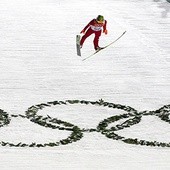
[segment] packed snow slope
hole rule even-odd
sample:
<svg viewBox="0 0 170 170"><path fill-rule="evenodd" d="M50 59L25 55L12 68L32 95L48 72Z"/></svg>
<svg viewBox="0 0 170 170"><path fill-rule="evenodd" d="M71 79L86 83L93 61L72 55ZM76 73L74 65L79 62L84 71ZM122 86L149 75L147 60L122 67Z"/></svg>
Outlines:
<svg viewBox="0 0 170 170"><path fill-rule="evenodd" d="M0 156L0 170L7 170L13 169L22 170L59 170L65 169L74 170L113 170L144 169L163 170L170 169L170 54L170 4L165 0L66 0L0 0L0 37L1 41L0 50ZM96 18L99 14L104 16L108 23L108 35L101 34L100 43L101 47L113 41L125 31L128 31L121 39L111 46L85 61L81 60L94 52L93 45L93 35L85 41L82 51L82 57L76 56L76 43L75 38L91 19Z"/></svg>

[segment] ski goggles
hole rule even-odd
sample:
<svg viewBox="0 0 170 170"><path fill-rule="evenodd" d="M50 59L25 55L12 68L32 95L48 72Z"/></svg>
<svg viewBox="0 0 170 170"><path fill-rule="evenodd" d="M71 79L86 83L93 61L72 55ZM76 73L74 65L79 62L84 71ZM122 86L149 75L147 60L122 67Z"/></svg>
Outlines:
<svg viewBox="0 0 170 170"><path fill-rule="evenodd" d="M103 21L98 21L97 19L97 23L101 23L100 24L104 23L104 19Z"/></svg>

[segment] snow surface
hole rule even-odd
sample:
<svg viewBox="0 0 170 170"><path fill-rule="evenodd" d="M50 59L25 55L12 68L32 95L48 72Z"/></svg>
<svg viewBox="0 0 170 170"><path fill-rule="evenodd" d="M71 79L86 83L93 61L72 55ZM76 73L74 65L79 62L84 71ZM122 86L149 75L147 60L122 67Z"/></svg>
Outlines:
<svg viewBox="0 0 170 170"><path fill-rule="evenodd" d="M0 50L0 108L9 114L24 115L26 110L30 107L37 104L58 100L63 101L71 99L97 101L101 99L108 102L129 106L140 112L145 111L154 111L170 103L170 7L170 3L164 0L52 0L0 0L0 37L1 41ZM6 146L0 146L0 170L7 170L13 169L20 170L39 170L63 169L78 170L82 169L95 170L143 169L152 170L166 170L170 169L170 148L165 148L134 145L130 145L122 142L110 139L98 132L84 132L82 140L66 145L61 145L56 147L36 148L17 148ZM89 129L96 128L99 122L111 116L121 114L126 112L120 110L88 105L63 105L46 108L38 112L38 114L45 114L74 124L81 128ZM30 143L35 142L46 143L44 142L57 141L66 137L71 133L65 130L63 131L46 128L33 123L26 119L12 117L9 125L0 128L0 141L6 141L15 143L22 142ZM108 44L119 36L126 30L126 34L117 42L112 46L85 61L76 55L75 42L75 37L91 19L95 18L99 14L104 15L108 22L108 35L102 35L100 42L101 46ZM157 116L143 116L141 122L131 127L116 132L122 136L164 142L170 142L170 128L168 123L162 121ZM85 43L81 53L85 57L94 51L92 43L93 37L92 35Z"/></svg>

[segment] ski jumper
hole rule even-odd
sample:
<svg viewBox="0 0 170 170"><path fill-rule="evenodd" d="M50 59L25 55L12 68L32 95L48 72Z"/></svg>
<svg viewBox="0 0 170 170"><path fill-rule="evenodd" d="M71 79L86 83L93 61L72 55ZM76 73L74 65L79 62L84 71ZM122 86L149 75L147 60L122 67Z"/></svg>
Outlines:
<svg viewBox="0 0 170 170"><path fill-rule="evenodd" d="M103 32L107 31L106 30L106 26L107 22L106 20L102 23L98 23L96 19L91 20L88 24L87 24L83 30L84 33L85 31L85 36L84 34L80 42L81 47L88 36L89 37L91 34L95 34L94 40L93 40L95 51L99 46L98 47L99 38L101 35L102 29L103 27Z"/></svg>

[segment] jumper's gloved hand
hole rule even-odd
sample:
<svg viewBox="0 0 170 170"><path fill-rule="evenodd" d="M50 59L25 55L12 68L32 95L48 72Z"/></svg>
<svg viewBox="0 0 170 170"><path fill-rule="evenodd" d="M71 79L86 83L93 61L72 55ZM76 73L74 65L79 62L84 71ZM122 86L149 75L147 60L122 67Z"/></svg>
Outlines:
<svg viewBox="0 0 170 170"><path fill-rule="evenodd" d="M108 33L108 31L107 30L103 30L103 34L104 32L106 36Z"/></svg>
<svg viewBox="0 0 170 170"><path fill-rule="evenodd" d="M85 34L85 30L84 29L79 33Z"/></svg>

